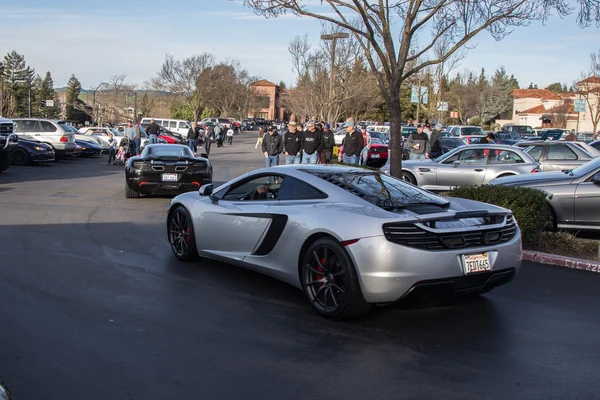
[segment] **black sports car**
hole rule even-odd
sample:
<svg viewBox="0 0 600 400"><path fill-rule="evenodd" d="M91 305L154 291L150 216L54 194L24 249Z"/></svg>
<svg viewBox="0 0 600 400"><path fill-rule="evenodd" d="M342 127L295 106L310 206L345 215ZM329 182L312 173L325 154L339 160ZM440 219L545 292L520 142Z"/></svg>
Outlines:
<svg viewBox="0 0 600 400"><path fill-rule="evenodd" d="M18 165L20 166L43 162L51 162L55 160L55 151L51 146L33 139L34 138L28 139L23 135L19 139L18 147L12 151L11 161L14 165Z"/></svg>
<svg viewBox="0 0 600 400"><path fill-rule="evenodd" d="M102 151L102 147L96 143L95 142L76 139L75 138L75 143L82 148L82 151L81 156L84 157L92 156L101 155Z"/></svg>
<svg viewBox="0 0 600 400"><path fill-rule="evenodd" d="M141 195L162 194L177 194L197 190L204 184L212 183L213 169L207 157L196 157L188 146L173 144L152 144L145 147L140 156L130 158L126 165L126 198L136 198Z"/></svg>

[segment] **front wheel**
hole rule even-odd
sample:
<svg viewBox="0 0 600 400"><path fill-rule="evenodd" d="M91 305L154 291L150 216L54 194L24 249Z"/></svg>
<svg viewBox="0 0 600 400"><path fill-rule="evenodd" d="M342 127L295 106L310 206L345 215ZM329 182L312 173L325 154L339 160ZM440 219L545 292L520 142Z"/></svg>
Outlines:
<svg viewBox="0 0 600 400"><path fill-rule="evenodd" d="M402 174L402 180L406 182L411 184L416 185L416 180L412 174L408 172L403 171Z"/></svg>
<svg viewBox="0 0 600 400"><path fill-rule="evenodd" d="M198 258L198 254L195 239L194 231L191 217L187 209L182 206L177 206L169 215L167 222L167 231L169 243L174 254L179 260L186 261L194 260Z"/></svg>
<svg viewBox="0 0 600 400"><path fill-rule="evenodd" d="M19 149L13 151L12 156L12 163L18 166L22 166L29 165L30 163L30 159L29 155L26 151Z"/></svg>
<svg viewBox="0 0 600 400"><path fill-rule="evenodd" d="M343 247L333 238L323 238L314 242L308 249L302 260L301 271L301 283L307 297L314 310L321 316L336 319L346 319L360 316L368 312L371 306L364 299L352 261Z"/></svg>

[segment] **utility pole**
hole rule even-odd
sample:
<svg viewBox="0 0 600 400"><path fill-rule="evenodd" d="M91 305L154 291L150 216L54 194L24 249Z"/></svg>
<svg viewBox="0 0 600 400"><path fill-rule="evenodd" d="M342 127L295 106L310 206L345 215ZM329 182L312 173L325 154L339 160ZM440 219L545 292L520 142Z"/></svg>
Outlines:
<svg viewBox="0 0 600 400"><path fill-rule="evenodd" d="M328 123L333 124L337 121L332 121L333 115L331 106L333 102L334 96L335 69L335 57L336 43L337 39L343 39L349 37L349 33L339 32L331 34L324 34L320 36L321 40L327 41L332 40L331 53L331 63L330 86L330 106L328 114Z"/></svg>

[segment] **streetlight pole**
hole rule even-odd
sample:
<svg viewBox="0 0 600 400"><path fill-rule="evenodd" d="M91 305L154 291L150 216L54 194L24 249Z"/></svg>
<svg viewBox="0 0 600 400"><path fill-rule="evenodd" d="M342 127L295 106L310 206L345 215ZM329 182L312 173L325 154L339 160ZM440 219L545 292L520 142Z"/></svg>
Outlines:
<svg viewBox="0 0 600 400"><path fill-rule="evenodd" d="M330 34L324 34L320 36L321 40L330 41L332 42L331 53L331 63L330 86L330 107L328 115L328 121L331 125L336 122L331 120L333 116L332 115L331 103L333 102L334 96L335 69L335 57L336 43L337 39L342 39L350 37L348 33L340 32Z"/></svg>

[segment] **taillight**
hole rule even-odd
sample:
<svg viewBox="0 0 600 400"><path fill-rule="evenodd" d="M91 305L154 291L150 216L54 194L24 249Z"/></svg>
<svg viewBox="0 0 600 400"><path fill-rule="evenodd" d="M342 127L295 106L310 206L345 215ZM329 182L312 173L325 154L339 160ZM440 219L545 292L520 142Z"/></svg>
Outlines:
<svg viewBox="0 0 600 400"><path fill-rule="evenodd" d="M62 135L64 136L61 136L60 141L61 142L68 142L68 137L66 135Z"/></svg>
<svg viewBox="0 0 600 400"><path fill-rule="evenodd" d="M538 168L534 168L531 172L532 173L538 173L542 171Z"/></svg>

